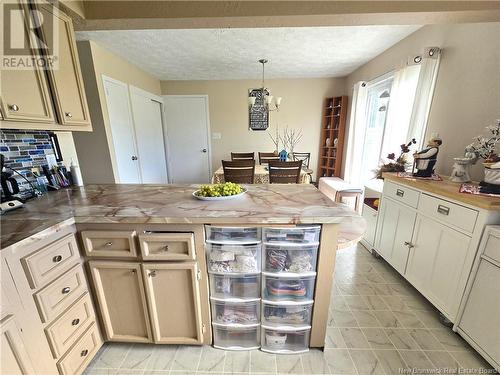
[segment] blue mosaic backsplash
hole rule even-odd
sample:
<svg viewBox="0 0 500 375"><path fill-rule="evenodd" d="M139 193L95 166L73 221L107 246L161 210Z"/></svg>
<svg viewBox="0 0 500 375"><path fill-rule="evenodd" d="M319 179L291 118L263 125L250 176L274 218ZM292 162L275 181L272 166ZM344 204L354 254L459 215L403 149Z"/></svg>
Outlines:
<svg viewBox="0 0 500 375"><path fill-rule="evenodd" d="M0 131L0 151L5 157L5 166L13 168L25 176L31 181L36 180L31 174L31 167L40 167L47 164L46 154L54 154L54 150L50 140L50 132L46 131L25 130L16 130L4 129ZM20 191L29 189L29 185L25 180L18 176L14 175L20 187Z"/></svg>

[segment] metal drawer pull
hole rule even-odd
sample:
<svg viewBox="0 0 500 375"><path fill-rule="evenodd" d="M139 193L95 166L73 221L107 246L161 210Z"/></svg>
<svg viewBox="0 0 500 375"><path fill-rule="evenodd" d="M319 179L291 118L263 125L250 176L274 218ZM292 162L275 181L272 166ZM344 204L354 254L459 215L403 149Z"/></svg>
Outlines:
<svg viewBox="0 0 500 375"><path fill-rule="evenodd" d="M81 355L83 357L87 356L89 351L87 349L83 349L85 350L82 350Z"/></svg>
<svg viewBox="0 0 500 375"><path fill-rule="evenodd" d="M149 275L151 277L156 277L156 270L154 270L150 272Z"/></svg>
<svg viewBox="0 0 500 375"><path fill-rule="evenodd" d="M74 326L78 325L80 323L80 319L78 318L75 319L71 321L73 322L71 324Z"/></svg>
<svg viewBox="0 0 500 375"><path fill-rule="evenodd" d="M450 208L442 205L438 205L437 210L437 212L443 215L449 215L450 211Z"/></svg>
<svg viewBox="0 0 500 375"><path fill-rule="evenodd" d="M400 189L397 189L396 191L396 195L400 197L403 197L404 195L404 191Z"/></svg>
<svg viewBox="0 0 500 375"><path fill-rule="evenodd" d="M165 245L163 250L166 251L170 250L169 249L169 246L167 245Z"/></svg>
<svg viewBox="0 0 500 375"><path fill-rule="evenodd" d="M13 111L14 112L18 112L20 108L19 107L18 105L14 104L13 104L9 106L9 109Z"/></svg>
<svg viewBox="0 0 500 375"><path fill-rule="evenodd" d="M411 242L407 241L406 242L405 240L404 245L408 247L409 249L414 248L414 246Z"/></svg>
<svg viewBox="0 0 500 375"><path fill-rule="evenodd" d="M72 118L72 113L70 112L65 112L65 116L71 118Z"/></svg>
<svg viewBox="0 0 500 375"><path fill-rule="evenodd" d="M108 247L109 247L113 245L113 242L108 242L104 245Z"/></svg>
<svg viewBox="0 0 500 375"><path fill-rule="evenodd" d="M53 258L53 262L56 263L60 262L62 260L62 256L60 255L55 256Z"/></svg>
<svg viewBox="0 0 500 375"><path fill-rule="evenodd" d="M69 287L64 287L62 290L62 294L68 294L71 290L71 288Z"/></svg>

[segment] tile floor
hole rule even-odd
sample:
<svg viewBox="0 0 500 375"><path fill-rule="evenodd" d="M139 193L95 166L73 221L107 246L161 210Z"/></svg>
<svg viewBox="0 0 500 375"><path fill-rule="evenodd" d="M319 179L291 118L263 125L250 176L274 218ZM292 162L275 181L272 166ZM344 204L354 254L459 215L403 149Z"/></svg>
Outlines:
<svg viewBox="0 0 500 375"><path fill-rule="evenodd" d="M345 374L360 375L438 373L444 374L461 373L480 373L479 369L490 369L489 365L457 335L440 323L438 312L385 262L374 258L362 245L338 252L335 273L335 281L331 303L325 351L313 350L303 355L273 355L258 351L244 352L227 352L210 347L178 346L162 346L130 344L107 344L102 348L85 373L89 375L107 375L122 374L126 375L241 374ZM477 369L476 372L464 372L464 369Z"/></svg>

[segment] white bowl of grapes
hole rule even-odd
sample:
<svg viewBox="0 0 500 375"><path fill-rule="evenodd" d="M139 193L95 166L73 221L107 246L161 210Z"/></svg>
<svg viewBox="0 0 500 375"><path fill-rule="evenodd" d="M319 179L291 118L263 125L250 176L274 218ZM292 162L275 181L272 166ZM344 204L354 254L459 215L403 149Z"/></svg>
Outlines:
<svg viewBox="0 0 500 375"><path fill-rule="evenodd" d="M235 183L230 182L226 182L226 183L206 185L201 185L199 189L192 193L194 197L200 200L213 201L233 199L244 195L248 190Z"/></svg>

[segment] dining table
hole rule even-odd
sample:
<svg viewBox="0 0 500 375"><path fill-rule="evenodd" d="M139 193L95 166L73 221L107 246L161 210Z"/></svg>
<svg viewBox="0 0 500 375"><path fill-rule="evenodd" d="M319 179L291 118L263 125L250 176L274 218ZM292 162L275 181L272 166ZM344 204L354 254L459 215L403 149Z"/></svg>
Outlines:
<svg viewBox="0 0 500 375"><path fill-rule="evenodd" d="M256 165L255 167L254 184L270 184L268 165ZM311 183L312 169L301 169L299 183L306 184ZM222 166L216 170L212 178L212 183L215 184L220 183L224 183L224 172Z"/></svg>

